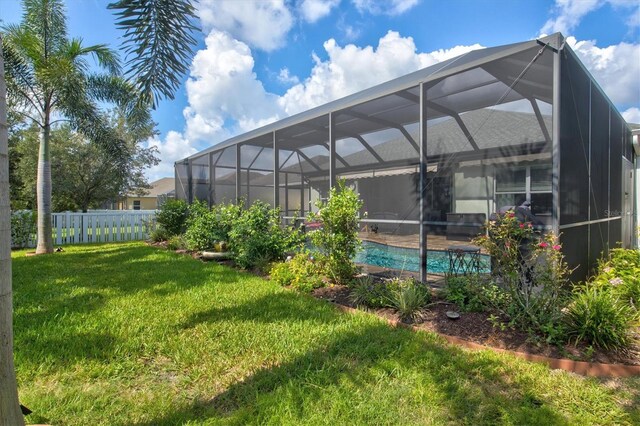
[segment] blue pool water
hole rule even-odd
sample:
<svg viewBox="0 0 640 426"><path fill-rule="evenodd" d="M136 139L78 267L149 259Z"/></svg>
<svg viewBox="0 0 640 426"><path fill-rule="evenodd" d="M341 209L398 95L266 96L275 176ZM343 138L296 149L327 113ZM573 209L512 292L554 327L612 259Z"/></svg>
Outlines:
<svg viewBox="0 0 640 426"><path fill-rule="evenodd" d="M362 250L356 255L355 262L358 263L405 271L419 272L420 268L419 249L391 246L368 241L362 241ZM427 273L445 274L449 272L449 258L447 252L435 250L428 250L427 255ZM489 256L481 255L480 266L480 272L485 273L490 272L490 260Z"/></svg>

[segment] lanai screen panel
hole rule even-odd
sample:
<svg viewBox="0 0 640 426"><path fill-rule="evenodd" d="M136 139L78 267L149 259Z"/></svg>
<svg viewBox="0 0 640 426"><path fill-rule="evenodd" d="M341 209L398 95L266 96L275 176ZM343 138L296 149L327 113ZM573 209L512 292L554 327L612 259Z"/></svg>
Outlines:
<svg viewBox="0 0 640 426"><path fill-rule="evenodd" d="M631 243L632 209L625 209L634 195L622 188L629 188L631 177L628 172L630 161L626 156L632 154L625 144L629 131L620 115L586 71L570 48L565 47L561 55L560 163L560 231L562 235L563 251L570 265L577 268L572 275L574 279L584 279L597 265L598 261L604 252L619 245L629 247Z"/></svg>
<svg viewBox="0 0 640 426"><path fill-rule="evenodd" d="M360 237L363 241L363 249L356 260L369 265L369 269L375 272L379 267L418 274L420 265L419 250L419 206L420 202L419 179L419 116L420 110L419 99L414 88L401 91L347 108L333 113L336 160L336 177L343 180L357 191L363 202L361 212Z"/></svg>
<svg viewBox="0 0 640 426"><path fill-rule="evenodd" d="M204 201L208 203L211 195L209 181L210 174L209 169L209 155L204 155L191 160L191 192L193 201L197 200Z"/></svg>
<svg viewBox="0 0 640 426"><path fill-rule="evenodd" d="M553 78L553 52L535 47L436 81L426 84L426 142L427 180L424 195L426 201L425 220L427 227L427 257L453 246L466 245L476 236L484 232L483 225L493 213L530 201L532 220L541 230L552 225L552 175L553 165L551 149ZM483 262L484 269L488 262Z"/></svg>
<svg viewBox="0 0 640 426"><path fill-rule="evenodd" d="M212 153L212 197L211 204L228 203L236 203L236 146L230 146L220 151Z"/></svg>
<svg viewBox="0 0 640 426"><path fill-rule="evenodd" d="M251 205L256 201L261 201L275 207L274 192L274 176L273 135L271 133L258 137L240 145L240 196L247 206Z"/></svg>
<svg viewBox="0 0 640 426"><path fill-rule="evenodd" d="M316 203L320 199L327 199L329 192L329 115L324 115L283 129L276 131L276 137L279 161L279 204L283 209L285 217L305 217L309 211L317 211Z"/></svg>
<svg viewBox="0 0 640 426"><path fill-rule="evenodd" d="M184 161L179 163L175 163L174 169L175 171L176 198L179 199L188 201L189 191L189 172L188 161Z"/></svg>

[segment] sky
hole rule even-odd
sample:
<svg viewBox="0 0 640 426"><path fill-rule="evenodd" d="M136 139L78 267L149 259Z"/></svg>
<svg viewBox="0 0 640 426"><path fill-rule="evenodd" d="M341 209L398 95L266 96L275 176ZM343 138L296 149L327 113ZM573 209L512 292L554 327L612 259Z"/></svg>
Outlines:
<svg viewBox="0 0 640 426"><path fill-rule="evenodd" d="M255 128L472 50L523 41L560 31L628 122L640 123L640 0L254 0L200 0L197 4L200 32L196 34L198 42L189 70L174 100L164 100L153 114L159 134L145 143L157 147L162 161L146 173L150 180L173 175L173 163L198 151ZM66 0L69 34L89 44L106 43L118 49L121 39L105 0ZM0 0L0 18L6 23L19 22L21 15L20 0Z"/></svg>

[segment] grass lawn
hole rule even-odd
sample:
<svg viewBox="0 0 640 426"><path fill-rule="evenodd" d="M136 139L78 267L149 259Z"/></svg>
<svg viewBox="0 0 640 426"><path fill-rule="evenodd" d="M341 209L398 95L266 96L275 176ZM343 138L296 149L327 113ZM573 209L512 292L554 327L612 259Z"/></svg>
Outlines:
<svg viewBox="0 0 640 426"><path fill-rule="evenodd" d="M35 412L26 419L31 423L111 425L307 423L318 424L640 424L640 379L595 380L561 372L489 351L468 351L449 346L433 334L394 329L371 314L343 314L328 303L288 291L260 278L212 263L208 264L139 243L66 247L64 252L49 256L25 257L24 252L14 253L15 351L21 401Z"/></svg>

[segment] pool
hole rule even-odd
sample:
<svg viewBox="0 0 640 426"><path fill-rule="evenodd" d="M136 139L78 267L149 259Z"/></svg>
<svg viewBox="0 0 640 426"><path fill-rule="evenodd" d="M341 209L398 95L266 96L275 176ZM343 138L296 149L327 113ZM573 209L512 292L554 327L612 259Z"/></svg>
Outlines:
<svg viewBox="0 0 640 426"><path fill-rule="evenodd" d="M363 264L376 266L403 271L420 272L420 267L419 250L417 249L392 246L369 241L362 241L362 250L356 255L355 262ZM436 250L427 250L427 273L444 274L449 272L449 258L447 252ZM486 255L481 255L480 266L480 272L485 273L490 272L490 257Z"/></svg>

